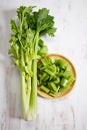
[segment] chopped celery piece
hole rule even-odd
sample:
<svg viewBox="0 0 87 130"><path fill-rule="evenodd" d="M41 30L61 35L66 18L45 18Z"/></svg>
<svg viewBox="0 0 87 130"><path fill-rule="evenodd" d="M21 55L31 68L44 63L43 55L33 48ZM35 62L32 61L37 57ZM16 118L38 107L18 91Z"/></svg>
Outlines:
<svg viewBox="0 0 87 130"><path fill-rule="evenodd" d="M47 65L47 61L46 58L42 58L44 59L41 59L41 61L43 65L43 66Z"/></svg>
<svg viewBox="0 0 87 130"><path fill-rule="evenodd" d="M49 78L48 74L44 72L43 73L40 79L42 82L45 81L47 81Z"/></svg>
<svg viewBox="0 0 87 130"><path fill-rule="evenodd" d="M51 76L53 76L55 73L48 69L45 69L44 71Z"/></svg>
<svg viewBox="0 0 87 130"><path fill-rule="evenodd" d="M58 85L56 93L57 92L59 92L60 86L61 85Z"/></svg>
<svg viewBox="0 0 87 130"><path fill-rule="evenodd" d="M55 97L57 96L57 93L53 91L52 90L49 94L50 96Z"/></svg>
<svg viewBox="0 0 87 130"><path fill-rule="evenodd" d="M56 66L54 65L48 65L46 69L44 71L50 75L51 76L55 75L56 71Z"/></svg>
<svg viewBox="0 0 87 130"><path fill-rule="evenodd" d="M67 86L65 87L60 87L59 92L63 92L69 87Z"/></svg>
<svg viewBox="0 0 87 130"><path fill-rule="evenodd" d="M59 66L56 66L56 70L59 74L60 70Z"/></svg>
<svg viewBox="0 0 87 130"><path fill-rule="evenodd" d="M60 82L60 78L58 77L57 76L55 81L54 79L54 83L57 84Z"/></svg>
<svg viewBox="0 0 87 130"><path fill-rule="evenodd" d="M75 80L75 78L71 75L68 80L68 85L71 85Z"/></svg>
<svg viewBox="0 0 87 130"><path fill-rule="evenodd" d="M49 88L55 91L57 91L57 88L54 82L49 82L48 85Z"/></svg>
<svg viewBox="0 0 87 130"><path fill-rule="evenodd" d="M72 76L70 76L68 80L68 82L66 86L64 87L60 87L59 91L62 92L66 90L75 80L76 79Z"/></svg>
<svg viewBox="0 0 87 130"><path fill-rule="evenodd" d="M71 75L70 71L67 71L67 70L61 74L64 78L68 79Z"/></svg>
<svg viewBox="0 0 87 130"><path fill-rule="evenodd" d="M55 63L55 58L49 58L51 59L51 63Z"/></svg>
<svg viewBox="0 0 87 130"><path fill-rule="evenodd" d="M61 86L66 87L68 84L68 80L64 78L62 78L60 84Z"/></svg>
<svg viewBox="0 0 87 130"><path fill-rule="evenodd" d="M68 62L63 59L57 59L59 60L55 60L55 63L58 67L59 65L62 69L66 70L64 69L70 70L70 66Z"/></svg>
<svg viewBox="0 0 87 130"><path fill-rule="evenodd" d="M42 85L41 84L40 89L46 93L49 93L50 91L51 90L46 87Z"/></svg>

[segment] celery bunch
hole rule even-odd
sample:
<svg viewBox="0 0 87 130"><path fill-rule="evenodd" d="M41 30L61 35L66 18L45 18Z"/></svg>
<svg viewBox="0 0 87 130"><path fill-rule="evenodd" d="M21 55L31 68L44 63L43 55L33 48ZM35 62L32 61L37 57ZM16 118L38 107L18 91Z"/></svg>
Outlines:
<svg viewBox="0 0 87 130"><path fill-rule="evenodd" d="M28 7L22 6L17 9L17 11L18 21L11 20L11 27L12 33L10 41L10 46L9 55L10 53L13 57L13 60L15 64L16 64L20 71L20 80L21 86L22 102L24 119L27 120L32 120L36 119L37 107L37 58L40 58L45 56L47 52L47 48L41 38L43 35L47 34L53 37L56 30L56 29L54 26L54 17L49 15L49 10L45 8L40 9L37 11L33 11L33 6Z"/></svg>

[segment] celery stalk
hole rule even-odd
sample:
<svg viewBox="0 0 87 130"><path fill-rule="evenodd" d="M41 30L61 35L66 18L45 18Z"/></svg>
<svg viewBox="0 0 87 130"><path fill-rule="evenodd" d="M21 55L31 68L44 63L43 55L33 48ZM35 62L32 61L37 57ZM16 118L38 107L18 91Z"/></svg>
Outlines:
<svg viewBox="0 0 87 130"><path fill-rule="evenodd" d="M11 20L11 27L12 33L10 41L10 47L9 54L11 54L13 58L14 63L16 64L20 71L20 78L22 102L23 111L24 119L27 120L32 120L36 119L37 109L37 57L42 58L47 52L47 48L45 44L44 46L44 43L41 38L44 34L47 34L53 37L56 30L56 28L54 28L54 17L49 15L49 10L45 8L39 9L37 12L33 11L34 6L27 7L25 6L20 6L17 10L18 22L14 21L16 20Z"/></svg>

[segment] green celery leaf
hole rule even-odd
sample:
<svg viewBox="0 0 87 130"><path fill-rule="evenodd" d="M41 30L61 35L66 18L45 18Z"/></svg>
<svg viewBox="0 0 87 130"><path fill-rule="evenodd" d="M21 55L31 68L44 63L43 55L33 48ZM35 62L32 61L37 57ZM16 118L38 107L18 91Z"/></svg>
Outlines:
<svg viewBox="0 0 87 130"><path fill-rule="evenodd" d="M16 24L14 20L11 20L11 29L14 33L18 33L18 29Z"/></svg>

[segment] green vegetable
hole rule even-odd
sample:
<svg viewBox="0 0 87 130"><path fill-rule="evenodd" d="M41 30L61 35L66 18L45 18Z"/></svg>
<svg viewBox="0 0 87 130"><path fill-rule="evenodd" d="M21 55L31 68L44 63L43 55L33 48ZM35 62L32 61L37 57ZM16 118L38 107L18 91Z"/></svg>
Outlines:
<svg viewBox="0 0 87 130"><path fill-rule="evenodd" d="M57 93L54 93L50 92L49 95L53 97L56 97L57 95Z"/></svg>
<svg viewBox="0 0 87 130"><path fill-rule="evenodd" d="M58 85L56 93L57 92L59 92L60 86L61 85Z"/></svg>
<svg viewBox="0 0 87 130"><path fill-rule="evenodd" d="M62 78L60 84L61 86L66 87L68 83L68 80L64 78Z"/></svg>
<svg viewBox="0 0 87 130"><path fill-rule="evenodd" d="M42 85L40 88L40 89L46 93L49 93L50 91L51 90L46 87Z"/></svg>
<svg viewBox="0 0 87 130"><path fill-rule="evenodd" d="M43 70L51 76L54 76L56 72L56 66L54 65L47 65L49 66L45 66L47 67Z"/></svg>
<svg viewBox="0 0 87 130"><path fill-rule="evenodd" d="M47 46L45 45L44 44L38 52L38 55L41 55L43 57L47 54L48 50Z"/></svg>
<svg viewBox="0 0 87 130"><path fill-rule="evenodd" d="M44 71L43 74L41 76L40 80L45 81L47 81L49 79L49 75L47 75Z"/></svg>
<svg viewBox="0 0 87 130"><path fill-rule="evenodd" d="M43 40L40 39L38 43L39 48L40 47L43 47L44 45L44 44Z"/></svg>
<svg viewBox="0 0 87 130"><path fill-rule="evenodd" d="M54 91L56 92L57 90L57 88L54 82L48 82L48 87Z"/></svg>
<svg viewBox="0 0 87 130"><path fill-rule="evenodd" d="M68 83L65 79L65 83L64 86L59 89L60 93L61 92L65 91L68 87L69 86L75 81L75 79L71 74L69 78L68 79ZM64 80L64 79L63 78L63 80Z"/></svg>
<svg viewBox="0 0 87 130"><path fill-rule="evenodd" d="M66 91L71 84L75 81L75 79L70 70L70 64L65 60L61 59L47 58L46 55L43 59L42 58L38 68L38 72L39 72L41 77L39 77L40 82L39 85L40 86L45 85L45 89L46 88L50 90L48 93L50 96L55 97L57 96L58 92L62 92Z"/></svg>
<svg viewBox="0 0 87 130"><path fill-rule="evenodd" d="M54 81L55 84L59 84L60 80L59 76L58 78L57 76L56 79Z"/></svg>
<svg viewBox="0 0 87 130"><path fill-rule="evenodd" d="M45 57L41 59L42 65L45 66L48 64L48 59Z"/></svg>
<svg viewBox="0 0 87 130"><path fill-rule="evenodd" d="M61 72L59 73L60 77L64 77L64 78L68 79L71 75L70 71L69 71L65 70L67 71Z"/></svg>
<svg viewBox="0 0 87 130"><path fill-rule="evenodd" d="M70 86L75 80L75 79L71 74L70 77L69 76L68 80Z"/></svg>
<svg viewBox="0 0 87 130"><path fill-rule="evenodd" d="M56 58L55 63L58 67L59 65L61 69L65 70L66 69L70 71L70 66L68 62L66 60L62 59L57 59Z"/></svg>
<svg viewBox="0 0 87 130"><path fill-rule="evenodd" d="M16 24L16 21L12 20L11 21L11 27L12 33L10 41L10 46L9 55L10 53L13 57L13 60L15 64L16 64L20 71L21 92L22 98L22 102L24 119L27 120L32 120L36 119L37 107L37 58L41 58L46 55L47 51L47 47L46 46L41 38L43 35L47 34L53 37L56 30L56 28L54 28L54 17L49 15L49 10L45 8L40 9L37 11L33 11L34 6L27 7L23 6L20 6L17 10L18 21Z"/></svg>

